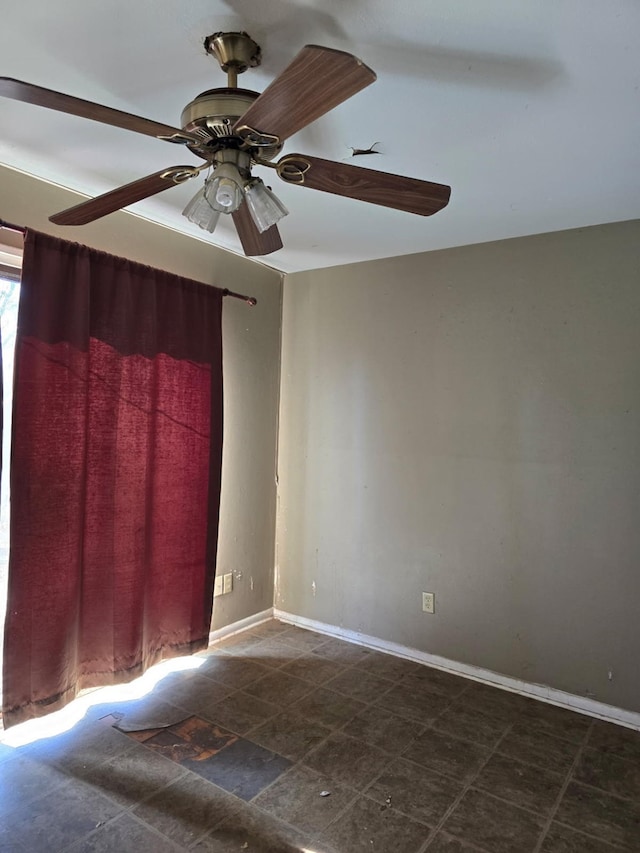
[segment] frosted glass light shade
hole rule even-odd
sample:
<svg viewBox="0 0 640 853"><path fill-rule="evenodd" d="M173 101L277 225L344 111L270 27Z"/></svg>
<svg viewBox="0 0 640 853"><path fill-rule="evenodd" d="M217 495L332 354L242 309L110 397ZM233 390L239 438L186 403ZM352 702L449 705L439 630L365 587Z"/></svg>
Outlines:
<svg viewBox="0 0 640 853"><path fill-rule="evenodd" d="M211 233L215 230L220 214L219 210L213 208L206 197L206 184L188 203L183 211L183 215L190 221L197 225L201 228Z"/></svg>
<svg viewBox="0 0 640 853"><path fill-rule="evenodd" d="M286 207L260 179L255 179L245 191L244 196L251 216L256 226L261 233L269 229L289 213Z"/></svg>

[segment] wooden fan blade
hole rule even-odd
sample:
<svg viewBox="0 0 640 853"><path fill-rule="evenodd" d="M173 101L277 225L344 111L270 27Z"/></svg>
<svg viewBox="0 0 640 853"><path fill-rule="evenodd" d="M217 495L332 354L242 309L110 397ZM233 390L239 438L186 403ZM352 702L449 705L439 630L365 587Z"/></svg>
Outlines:
<svg viewBox="0 0 640 853"><path fill-rule="evenodd" d="M133 203L161 192L198 174L197 170L189 166L175 166L145 177L53 215L48 220L59 225L83 225L93 221Z"/></svg>
<svg viewBox="0 0 640 853"><path fill-rule="evenodd" d="M260 256L272 253L283 247L283 244L277 226L274 225L264 232L259 231L251 216L246 203L242 203L239 209L232 213L233 220L246 256Z"/></svg>
<svg viewBox="0 0 640 853"><path fill-rule="evenodd" d="M11 78L0 77L0 96L70 114L151 136L167 141L183 143L197 143L199 138L183 130L101 105Z"/></svg>
<svg viewBox="0 0 640 853"><path fill-rule="evenodd" d="M432 215L446 206L450 198L451 190L449 186L340 163L300 154L292 154L280 159L277 172L285 182L355 199L424 216Z"/></svg>
<svg viewBox="0 0 640 853"><path fill-rule="evenodd" d="M256 136L274 136L283 141L376 80L376 74L357 58L345 52L315 45L307 45L297 55L285 70L266 88L234 126L234 132L250 140Z"/></svg>

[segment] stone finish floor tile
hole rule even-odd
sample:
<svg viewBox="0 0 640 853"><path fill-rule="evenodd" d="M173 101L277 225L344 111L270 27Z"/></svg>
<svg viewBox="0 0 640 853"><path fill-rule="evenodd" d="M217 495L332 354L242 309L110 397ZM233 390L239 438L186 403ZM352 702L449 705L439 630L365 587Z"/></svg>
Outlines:
<svg viewBox="0 0 640 853"><path fill-rule="evenodd" d="M311 651L324 644L327 639L324 635L305 629L294 626L289 626L286 630L278 635L278 639L283 642L306 651Z"/></svg>
<svg viewBox="0 0 640 853"><path fill-rule="evenodd" d="M25 750L24 754L44 763L54 765L72 775L77 771L81 772L90 765L98 765L104 761L118 756L135 747L135 743L125 734L118 731L109 724L97 723L95 721L90 724L82 723L72 729L57 736L38 741Z"/></svg>
<svg viewBox="0 0 640 853"><path fill-rule="evenodd" d="M526 706L528 700L511 692L476 682L472 682L467 690L454 700L454 705L474 708L478 712L497 718L515 722Z"/></svg>
<svg viewBox="0 0 640 853"><path fill-rule="evenodd" d="M595 720L589 736L588 746L626 759L640 761L640 731L637 731L602 721Z"/></svg>
<svg viewBox="0 0 640 853"><path fill-rule="evenodd" d="M167 725L184 718L189 715L185 710L161 699L156 686L152 691L139 699L131 700L122 700L106 704L97 704L90 708L85 718L87 722L100 722L107 727L115 725L114 718L119 718L118 731L125 731L129 728L141 729Z"/></svg>
<svg viewBox="0 0 640 853"><path fill-rule="evenodd" d="M156 753L145 746L141 745L123 755L101 764L95 768L85 777L85 781L101 793L113 800L124 808L129 808L184 775L187 771L177 763Z"/></svg>
<svg viewBox="0 0 640 853"><path fill-rule="evenodd" d="M545 819L532 813L494 798L482 792L471 790L464 795L462 800L444 824L444 830L464 840L477 845L491 853L533 853L544 826Z"/></svg>
<svg viewBox="0 0 640 853"><path fill-rule="evenodd" d="M371 704L350 720L342 729L344 733L373 745L389 753L398 754L405 750L424 730L424 725L415 721L404 719L383 708Z"/></svg>
<svg viewBox="0 0 640 853"><path fill-rule="evenodd" d="M448 672L424 665L413 674L405 676L402 680L402 684L412 684L424 691L425 691L453 698L459 697L463 693L469 688L469 684L468 680Z"/></svg>
<svg viewBox="0 0 640 853"><path fill-rule="evenodd" d="M319 688L306 696L291 706L291 710L330 728L337 728L348 722L366 707L365 703L324 688Z"/></svg>
<svg viewBox="0 0 640 853"><path fill-rule="evenodd" d="M153 853L180 853L184 848L178 846L173 842L142 823L130 814L123 814L99 828L86 839L76 844L71 848L70 853L131 853L143 853L143 851L153 851Z"/></svg>
<svg viewBox="0 0 640 853"><path fill-rule="evenodd" d="M307 850L315 852L316 848L306 835L260 810L255 807L235 808L231 816L227 816L209 833L198 841L194 846L188 849L194 853L257 853L300 853Z"/></svg>
<svg viewBox="0 0 640 853"><path fill-rule="evenodd" d="M619 798L596 789L571 782L560 803L555 820L600 839L634 851L640 850L640 804Z"/></svg>
<svg viewBox="0 0 640 853"><path fill-rule="evenodd" d="M545 815L549 814L557 799L565 780L565 776L528 765L502 755L493 755L473 783L475 787L522 807Z"/></svg>
<svg viewBox="0 0 640 853"><path fill-rule="evenodd" d="M290 770L254 800L254 804L282 820L310 834L316 834L326 828L357 796L353 790L336 783L334 779L327 777L305 767L298 767ZM328 795L321 795L328 791Z"/></svg>
<svg viewBox="0 0 640 853"><path fill-rule="evenodd" d="M225 790L246 801L253 799L256 795L282 775L292 764L289 760L247 740L239 739L208 760L185 760L182 765Z"/></svg>
<svg viewBox="0 0 640 853"><path fill-rule="evenodd" d="M190 672L180 672L166 678L161 681L154 692L164 701L191 713L197 713L201 707L224 698L232 692L232 688L207 677Z"/></svg>
<svg viewBox="0 0 640 853"><path fill-rule="evenodd" d="M363 647L336 639L330 639L313 649L313 653L326 658L348 665L355 665L366 661L372 654L369 650Z"/></svg>
<svg viewBox="0 0 640 853"><path fill-rule="evenodd" d="M393 683L387 679L368 673L349 669L331 679L325 686L329 689L339 692L366 703L373 703L393 687Z"/></svg>
<svg viewBox="0 0 640 853"><path fill-rule="evenodd" d="M304 759L304 765L361 791L370 784L390 760L390 756L376 747L339 732L335 732L313 752Z"/></svg>
<svg viewBox="0 0 640 853"><path fill-rule="evenodd" d="M439 832L431 841L427 849L428 853L487 853L480 848L462 841L451 836L444 832Z"/></svg>
<svg viewBox="0 0 640 853"><path fill-rule="evenodd" d="M376 652L371 652L367 657L355 664L356 668L387 679L392 681L397 682L408 676L413 676L420 672L423 666L419 663L387 654Z"/></svg>
<svg viewBox="0 0 640 853"><path fill-rule="evenodd" d="M286 643L280 639L278 635L256 643L245 657L253 661L272 668L279 668L307 653L303 648L294 646L290 643Z"/></svg>
<svg viewBox="0 0 640 853"><path fill-rule="evenodd" d="M552 736L533 728L527 722L518 722L512 726L497 747L498 752L511 757L544 769L565 773L570 769L579 749L579 744Z"/></svg>
<svg viewBox="0 0 640 853"><path fill-rule="evenodd" d="M556 737L580 743L584 741L593 723L592 719L584 715L561 708L532 700L528 700L522 714L522 719L527 721L531 726Z"/></svg>
<svg viewBox="0 0 640 853"><path fill-rule="evenodd" d="M408 684L403 681L395 685L378 699L376 704L401 716L426 724L433 722L452 703L448 697L422 689L414 683Z"/></svg>
<svg viewBox="0 0 640 853"><path fill-rule="evenodd" d="M243 691L237 691L223 700L215 702L208 706L204 706L199 710L199 715L235 733L242 735L279 713L281 709L272 703L265 702Z"/></svg>
<svg viewBox="0 0 640 853"><path fill-rule="evenodd" d="M261 639L267 639L278 635L288 630L291 626L286 623L274 619L270 619L248 629L248 632Z"/></svg>
<svg viewBox="0 0 640 853"><path fill-rule="evenodd" d="M310 653L306 653L282 665L281 671L287 674L304 680L309 682L315 687L325 684L329 680L333 678L346 670L345 665Z"/></svg>
<svg viewBox="0 0 640 853"><path fill-rule="evenodd" d="M311 683L284 673L280 668L246 686L243 691L263 701L280 706L289 707L296 701L309 693L314 689Z"/></svg>
<svg viewBox="0 0 640 853"><path fill-rule="evenodd" d="M310 751L316 747L331 733L330 729L295 713L285 711L277 715L251 731L247 736L248 739L294 761L302 760Z"/></svg>
<svg viewBox="0 0 640 853"><path fill-rule="evenodd" d="M541 848L541 853L620 853L622 848L608 844L607 842L590 837L556 823L552 823Z"/></svg>
<svg viewBox="0 0 640 853"><path fill-rule="evenodd" d="M21 808L45 795L69 781L68 775L61 770L34 759L25 754L19 753L0 765L0 824L4 823L3 818L9 814L12 809Z"/></svg>
<svg viewBox="0 0 640 853"><path fill-rule="evenodd" d="M204 663L198 668L198 674L208 677L232 690L241 689L247 685L268 674L272 671L269 667L263 665L253 660L241 657L223 654L210 654L204 659Z"/></svg>
<svg viewBox="0 0 640 853"><path fill-rule="evenodd" d="M5 833L3 825L0 825L0 849L5 853L29 853L26 848L22 845L18 839L10 837Z"/></svg>
<svg viewBox="0 0 640 853"><path fill-rule="evenodd" d="M7 838L17 840L31 853L51 853L69 846L88 835L101 823L109 821L121 811L120 807L82 782L74 781L56 788L48 794L21 808L17 807L4 817L3 826Z"/></svg>
<svg viewBox="0 0 640 853"><path fill-rule="evenodd" d="M433 723L433 729L449 735L474 742L489 748L494 747L511 725L510 721L485 715L475 710L472 706L457 705L448 707Z"/></svg>
<svg viewBox="0 0 640 853"><path fill-rule="evenodd" d="M463 785L450 779L404 759L398 759L384 769L373 784L366 791L367 796L383 805L388 804L418 821L433 826L438 823L463 790Z"/></svg>
<svg viewBox="0 0 640 853"><path fill-rule="evenodd" d="M577 766L574 771L574 777L576 781L596 787L615 795L640 801L640 761L620 758L615 755L588 748L582 752Z"/></svg>
<svg viewBox="0 0 640 853"><path fill-rule="evenodd" d="M383 808L368 798L361 797L319 837L321 843L319 853L360 853L390 853L390 851L402 851L402 853L418 853L429 836L430 828L410 819L391 808Z"/></svg>
<svg viewBox="0 0 640 853"><path fill-rule="evenodd" d="M217 825L238 807L239 801L227 792L192 773L188 773L170 785L143 801L133 809L133 814L150 826L179 845L188 846Z"/></svg>
<svg viewBox="0 0 640 853"><path fill-rule="evenodd" d="M490 751L481 745L451 737L428 728L423 734L416 739L402 756L435 771L462 781L467 781L474 777L482 764L490 757Z"/></svg>
<svg viewBox="0 0 640 853"><path fill-rule="evenodd" d="M255 635L249 632L242 632L216 642L214 648L216 652L221 652L232 655L240 655L250 658L254 649L261 643L267 641L267 639Z"/></svg>

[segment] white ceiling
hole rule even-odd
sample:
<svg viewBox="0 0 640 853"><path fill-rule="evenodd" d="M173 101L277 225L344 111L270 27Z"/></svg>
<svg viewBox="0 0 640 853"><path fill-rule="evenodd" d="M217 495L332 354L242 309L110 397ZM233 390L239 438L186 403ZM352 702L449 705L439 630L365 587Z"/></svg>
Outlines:
<svg viewBox="0 0 640 853"><path fill-rule="evenodd" d="M285 247L263 260L282 271L295 271L640 217L640 4L635 0L303 0L111 0L107 2L19 0L4 7L0 35L0 73L177 126L183 106L202 90L227 84L225 76L201 46L205 36L220 30L245 30L262 45L263 64L242 76L238 85L261 92L305 43L320 44L353 52L377 72L379 80L288 141L283 153L299 151L335 160L350 160L349 146L366 147L378 140L381 155L353 159L354 164L452 185L452 201L442 213L425 218L279 183L274 188L291 212L279 225ZM0 99L0 162L91 196L169 166L198 161L189 152L151 138L36 107ZM181 209L198 187L194 181L131 207L137 214L239 253L242 249L227 220L210 237L181 217ZM81 241L81 229L69 229L71 238Z"/></svg>

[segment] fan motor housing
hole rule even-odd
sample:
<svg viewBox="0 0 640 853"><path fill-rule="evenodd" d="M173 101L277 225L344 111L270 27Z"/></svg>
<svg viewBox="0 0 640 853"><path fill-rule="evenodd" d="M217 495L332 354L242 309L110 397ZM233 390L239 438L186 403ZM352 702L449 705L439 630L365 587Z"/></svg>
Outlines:
<svg viewBox="0 0 640 853"><path fill-rule="evenodd" d="M243 144L243 140L233 134L233 127L236 122L248 109L260 93L244 89L219 88L206 91L200 94L183 109L181 116L181 125L183 130L197 133L205 139L209 136L209 141L205 141L204 150L192 149L199 156L207 159L207 153L221 147L225 147L237 140L238 147ZM267 160L273 159L282 150L282 144L260 148L260 157Z"/></svg>

